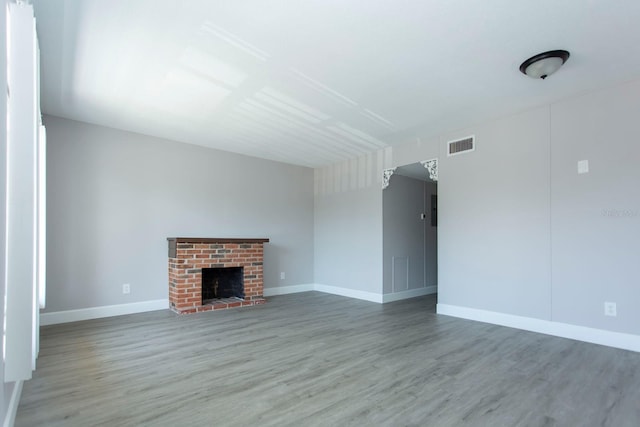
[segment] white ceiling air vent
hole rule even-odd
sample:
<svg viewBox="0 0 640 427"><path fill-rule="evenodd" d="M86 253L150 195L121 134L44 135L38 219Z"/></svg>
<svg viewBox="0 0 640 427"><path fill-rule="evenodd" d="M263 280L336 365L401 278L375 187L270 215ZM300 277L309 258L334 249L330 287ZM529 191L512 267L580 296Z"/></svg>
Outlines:
<svg viewBox="0 0 640 427"><path fill-rule="evenodd" d="M475 136L473 135L458 140L450 141L447 143L448 149L448 156L450 156L473 151L475 150Z"/></svg>

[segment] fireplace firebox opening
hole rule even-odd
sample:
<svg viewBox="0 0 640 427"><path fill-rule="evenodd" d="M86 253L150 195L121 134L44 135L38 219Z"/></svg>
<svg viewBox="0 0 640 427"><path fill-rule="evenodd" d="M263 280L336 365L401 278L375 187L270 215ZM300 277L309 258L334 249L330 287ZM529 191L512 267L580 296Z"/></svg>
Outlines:
<svg viewBox="0 0 640 427"><path fill-rule="evenodd" d="M244 299L244 267L223 267L221 268L202 268L202 305L206 305L211 303L218 299L227 298L237 298Z"/></svg>

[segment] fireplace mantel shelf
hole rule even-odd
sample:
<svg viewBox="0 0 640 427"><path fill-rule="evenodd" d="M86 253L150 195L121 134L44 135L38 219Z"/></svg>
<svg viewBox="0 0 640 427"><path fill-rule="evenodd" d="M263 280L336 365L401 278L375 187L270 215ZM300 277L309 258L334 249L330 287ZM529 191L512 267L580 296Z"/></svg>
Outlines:
<svg viewBox="0 0 640 427"><path fill-rule="evenodd" d="M269 238L207 238L185 237L168 237L167 240L171 242L180 243L265 243L269 242Z"/></svg>

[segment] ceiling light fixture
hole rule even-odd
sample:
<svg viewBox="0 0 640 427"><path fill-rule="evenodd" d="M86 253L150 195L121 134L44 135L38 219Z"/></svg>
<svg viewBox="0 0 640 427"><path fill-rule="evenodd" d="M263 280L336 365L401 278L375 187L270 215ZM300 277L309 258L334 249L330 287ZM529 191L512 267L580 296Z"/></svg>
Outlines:
<svg viewBox="0 0 640 427"><path fill-rule="evenodd" d="M520 71L530 77L544 79L555 72L566 62L570 55L569 51L563 50L554 50L535 55L523 62L520 66Z"/></svg>

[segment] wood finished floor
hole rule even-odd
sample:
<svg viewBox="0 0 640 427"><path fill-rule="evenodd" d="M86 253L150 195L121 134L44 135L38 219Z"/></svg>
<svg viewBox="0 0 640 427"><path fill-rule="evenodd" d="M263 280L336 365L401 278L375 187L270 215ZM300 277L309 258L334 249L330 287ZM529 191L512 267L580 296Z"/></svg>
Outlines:
<svg viewBox="0 0 640 427"><path fill-rule="evenodd" d="M325 294L310 292L269 298L267 305L184 316L162 311L44 327L41 336L41 350L33 380L25 382L15 426L461 426L640 426L640 354L435 314L434 295L382 305Z"/></svg>

